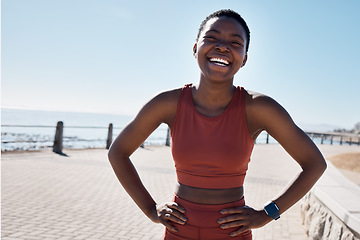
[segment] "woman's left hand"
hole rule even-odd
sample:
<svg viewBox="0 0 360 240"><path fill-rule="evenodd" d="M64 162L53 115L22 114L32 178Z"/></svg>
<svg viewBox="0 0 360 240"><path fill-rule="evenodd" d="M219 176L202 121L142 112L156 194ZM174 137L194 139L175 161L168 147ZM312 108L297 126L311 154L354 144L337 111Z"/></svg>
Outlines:
<svg viewBox="0 0 360 240"><path fill-rule="evenodd" d="M230 236L236 236L248 230L261 227L269 223L272 219L266 214L264 210L256 210L252 208L247 206L241 207L229 208L219 211L223 214L228 216L220 218L217 223L221 224L219 228L226 229L231 228L238 227L238 229L230 234Z"/></svg>

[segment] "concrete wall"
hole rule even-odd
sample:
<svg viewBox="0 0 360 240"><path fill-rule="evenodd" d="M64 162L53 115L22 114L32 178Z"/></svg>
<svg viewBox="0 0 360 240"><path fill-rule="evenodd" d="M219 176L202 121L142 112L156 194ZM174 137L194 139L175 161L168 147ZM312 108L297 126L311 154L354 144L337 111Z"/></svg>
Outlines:
<svg viewBox="0 0 360 240"><path fill-rule="evenodd" d="M322 177L313 188L301 201L302 220L307 230L308 239L313 240L320 240L324 239L329 240L360 240L360 187L347 179L328 161L328 168Z"/></svg>
<svg viewBox="0 0 360 240"><path fill-rule="evenodd" d="M360 238L355 235L358 235L354 232L336 216L318 199L314 195L311 191L304 198L301 203L302 219L305 226L307 230L307 234L310 240L320 240L324 239L329 240L359 240Z"/></svg>

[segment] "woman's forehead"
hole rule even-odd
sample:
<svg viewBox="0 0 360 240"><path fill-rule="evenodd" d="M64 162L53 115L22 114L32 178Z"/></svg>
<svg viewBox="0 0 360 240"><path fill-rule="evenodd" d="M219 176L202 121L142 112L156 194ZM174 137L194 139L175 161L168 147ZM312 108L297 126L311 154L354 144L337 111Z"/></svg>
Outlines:
<svg viewBox="0 0 360 240"><path fill-rule="evenodd" d="M221 32L225 30L230 31L234 34L239 35L244 39L246 39L246 34L245 30L241 24L236 20L233 18L225 16L220 16L222 17L215 17L208 20L204 27L202 31L203 33L201 34L205 34L206 32L215 30L216 31Z"/></svg>

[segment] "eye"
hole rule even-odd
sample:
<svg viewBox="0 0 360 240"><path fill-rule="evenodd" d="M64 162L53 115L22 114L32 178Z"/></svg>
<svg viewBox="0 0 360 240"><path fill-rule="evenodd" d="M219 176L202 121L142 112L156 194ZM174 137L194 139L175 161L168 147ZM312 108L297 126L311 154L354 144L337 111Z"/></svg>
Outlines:
<svg viewBox="0 0 360 240"><path fill-rule="evenodd" d="M216 37L211 35L207 35L209 36L204 36L204 39L212 40L216 40Z"/></svg>
<svg viewBox="0 0 360 240"><path fill-rule="evenodd" d="M244 46L241 42L237 41L234 41L231 43L237 46L242 46L243 47Z"/></svg>

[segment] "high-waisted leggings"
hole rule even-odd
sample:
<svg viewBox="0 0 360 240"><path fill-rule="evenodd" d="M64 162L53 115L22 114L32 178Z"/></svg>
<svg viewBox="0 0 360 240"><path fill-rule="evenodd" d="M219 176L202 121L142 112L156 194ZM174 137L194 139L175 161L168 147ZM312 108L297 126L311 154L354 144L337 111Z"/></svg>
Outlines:
<svg viewBox="0 0 360 240"><path fill-rule="evenodd" d="M217 221L222 217L228 216L220 213L220 210L233 207L244 206L245 204L244 198L236 202L229 203L225 204L217 204L213 205L193 203L179 198L180 197L175 196L173 201L185 208L186 212L185 213L188 219L186 223L182 225L176 223L172 223L178 230L177 232L173 232L166 229L165 231L164 240L223 240L227 239L240 240L251 240L252 236L251 229L235 237L231 237L229 234L237 230L237 228L221 229L220 225Z"/></svg>

